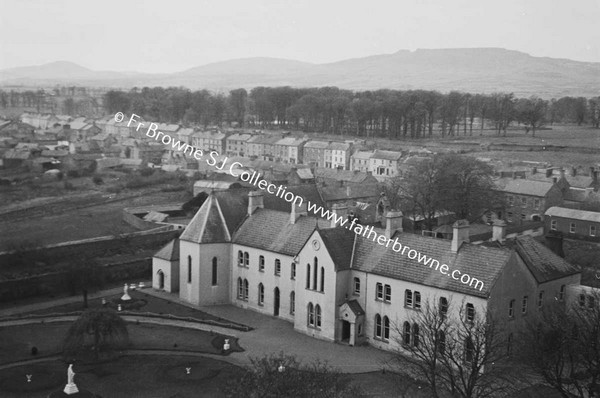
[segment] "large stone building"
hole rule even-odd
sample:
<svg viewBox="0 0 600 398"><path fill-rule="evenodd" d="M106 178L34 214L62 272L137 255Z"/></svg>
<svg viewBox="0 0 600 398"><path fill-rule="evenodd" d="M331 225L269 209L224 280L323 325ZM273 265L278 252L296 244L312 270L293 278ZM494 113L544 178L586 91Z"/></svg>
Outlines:
<svg viewBox="0 0 600 398"><path fill-rule="evenodd" d="M274 194L264 197L261 191L250 191L247 196L236 195L233 191L212 192L179 238L159 251L153 261L153 287L177 293L182 300L197 305L230 304L281 318L293 323L296 330L316 338L347 343L351 345L367 342L382 349L393 349L418 340L418 327L410 323L413 314L429 303L436 303L451 316L471 318L489 311L503 323L515 328L546 303L564 298L566 286L580 284L580 271L564 261L531 237L520 237L511 245L503 244L503 227L494 231L495 241L487 245L469 244L468 222L455 222L451 241L402 232L402 213L389 211L385 215L381 226L361 235L323 219L309 216L305 206L289 206L285 209L273 204ZM384 245L388 239L397 239L401 244L448 265L445 274ZM343 207L336 207L337 216L345 217Z"/></svg>

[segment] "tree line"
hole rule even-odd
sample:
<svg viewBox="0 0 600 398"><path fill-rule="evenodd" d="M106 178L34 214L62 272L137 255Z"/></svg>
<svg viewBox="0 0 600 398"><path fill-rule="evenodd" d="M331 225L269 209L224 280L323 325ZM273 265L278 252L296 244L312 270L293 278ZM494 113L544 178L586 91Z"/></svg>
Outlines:
<svg viewBox="0 0 600 398"><path fill-rule="evenodd" d="M474 134L488 127L494 128L498 135L505 134L510 124L519 124L534 135L539 128L559 122L563 123L590 124L600 129L600 98L569 97L547 100L536 97L518 98L511 93L475 94L452 91L446 94L435 91L417 90L382 90L356 92L335 87L307 88L277 87L256 87L249 92L243 88L230 91L227 95L203 90L192 91L181 87L153 88L144 87L125 91L111 90L104 95L104 107L109 112L133 112L154 120L200 126L232 124L248 127L294 129L313 132L354 135L360 137L380 137L389 139L442 137Z"/></svg>

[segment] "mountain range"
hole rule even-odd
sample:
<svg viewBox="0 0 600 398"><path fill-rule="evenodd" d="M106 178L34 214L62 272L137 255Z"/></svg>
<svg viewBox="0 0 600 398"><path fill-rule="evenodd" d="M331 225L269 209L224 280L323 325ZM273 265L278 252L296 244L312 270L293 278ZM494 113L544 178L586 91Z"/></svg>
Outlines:
<svg viewBox="0 0 600 398"><path fill-rule="evenodd" d="M393 53L344 60L332 63L316 64L284 59L259 57L239 59L207 64L179 72L159 74L133 72L95 71L67 61L60 61L42 65L22 67L0 70L0 86L20 85L31 86L42 86L60 84L111 87L126 89L147 86L183 86L192 89L204 88L217 91L225 91L243 87L249 89L259 86L287 86L302 87L333 86L355 90L372 90L384 88L405 90L414 89L438 90L444 92L455 90L474 93L513 92L519 96L536 95L545 98L568 96L600 96L600 63L585 62L545 57L535 57L525 53L498 48L460 49L421 49L413 51L403 50Z"/></svg>

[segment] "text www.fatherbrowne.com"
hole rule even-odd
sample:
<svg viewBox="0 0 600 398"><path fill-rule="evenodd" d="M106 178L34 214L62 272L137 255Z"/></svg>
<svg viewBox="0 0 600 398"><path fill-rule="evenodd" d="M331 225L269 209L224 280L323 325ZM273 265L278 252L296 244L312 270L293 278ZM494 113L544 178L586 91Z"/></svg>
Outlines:
<svg viewBox="0 0 600 398"><path fill-rule="evenodd" d="M380 234L375 231L373 226L364 226L358 223L356 219L351 220L328 210L319 205L307 201L307 209L318 217L329 220L340 226L350 230L356 234L384 246L402 254L422 265L427 267L473 288L481 291L485 285L482 281L456 269L450 271L450 267L446 263L441 265L439 261L401 243L396 237L392 239ZM208 153L209 157L205 159L203 150L192 146L158 130L158 125L154 123L149 123L145 136L161 142L165 145L172 145L172 148L185 154L189 151L189 155L198 160L205 160L208 165L222 171L228 163L228 157L221 158L220 154L213 150ZM302 206L304 202L303 198L287 190L287 186L277 186L261 178L260 174L256 172L243 171L239 172L243 165L235 160L229 166L228 171L230 175L279 197L295 206ZM131 127L132 123L137 123L136 132L146 124L139 122L140 116L132 114L126 127ZM125 115L121 112L117 112L114 117L117 122L123 121Z"/></svg>

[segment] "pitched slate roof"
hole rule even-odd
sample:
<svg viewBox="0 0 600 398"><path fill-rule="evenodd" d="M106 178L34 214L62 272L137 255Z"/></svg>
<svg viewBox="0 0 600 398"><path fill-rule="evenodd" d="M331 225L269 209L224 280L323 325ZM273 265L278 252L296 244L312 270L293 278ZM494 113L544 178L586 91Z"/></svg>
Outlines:
<svg viewBox="0 0 600 398"><path fill-rule="evenodd" d="M330 225L328 221L312 217L300 216L293 225L290 222L290 213L258 208L251 216L246 218L243 223L235 233L232 241L238 244L292 256L296 256L314 230L318 222L319 228L326 228Z"/></svg>
<svg viewBox="0 0 600 398"><path fill-rule="evenodd" d="M175 261L179 260L179 247L180 247L178 237L168 243L155 254L154 257L162 259L169 261Z"/></svg>
<svg viewBox="0 0 600 398"><path fill-rule="evenodd" d="M365 313L364 311L357 300L351 300L347 302L348 306L353 313L357 316L364 315Z"/></svg>
<svg viewBox="0 0 600 398"><path fill-rule="evenodd" d="M517 238L515 248L517 252L523 260L530 271L538 282L542 283L582 272L577 267L569 263L554 253L548 248L530 236L522 236Z"/></svg>
<svg viewBox="0 0 600 398"><path fill-rule="evenodd" d="M544 197L552 187L553 183L544 182L540 181L536 181L521 179L510 179L506 180L498 180L496 183L500 190L509 193L520 194L540 197Z"/></svg>
<svg viewBox="0 0 600 398"><path fill-rule="evenodd" d="M342 227L332 228L319 230L319 233L326 247L334 262L336 271L348 269L350 268L351 261L354 242L356 235L354 232Z"/></svg>
<svg viewBox="0 0 600 398"><path fill-rule="evenodd" d="M306 143L304 147L307 148L326 149L329 147L329 142L321 141L310 141Z"/></svg>
<svg viewBox="0 0 600 398"><path fill-rule="evenodd" d="M332 201L354 199L360 199L378 197L380 189L376 183L365 183L361 184L351 184L343 186L339 186L338 184L317 187L324 201L328 202Z"/></svg>
<svg viewBox="0 0 600 398"><path fill-rule="evenodd" d="M504 248L492 248L479 245L462 244L457 254L451 251L451 240L438 239L407 233L396 233L395 236L403 246L407 246L439 261L440 265L447 264L451 270L458 270L463 274L467 274L485 283L481 291L443 274L420 263L415 259L409 259L407 255L401 254L362 236L357 236L352 268L397 279L484 298L488 298L495 281L500 272L512 254L511 250ZM374 229L380 234L385 234L383 229Z"/></svg>
<svg viewBox="0 0 600 398"><path fill-rule="evenodd" d="M180 237L181 240L197 243L214 243L227 242L231 241L231 237L218 201L216 197L211 194L204 203L190 222Z"/></svg>
<svg viewBox="0 0 600 398"><path fill-rule="evenodd" d="M363 151L356 151L352 156L352 158L357 159L366 160L370 159L373 155L373 152Z"/></svg>
<svg viewBox="0 0 600 398"><path fill-rule="evenodd" d="M550 216L554 216L573 219L578 220L596 222L600 222L600 213L598 212L589 211L573 209L566 208L554 206L549 208L545 213L545 215Z"/></svg>
<svg viewBox="0 0 600 398"><path fill-rule="evenodd" d="M390 151L380 150L376 150L373 154L371 158L376 159L391 160L395 161L399 160L402 156L402 152Z"/></svg>
<svg viewBox="0 0 600 398"><path fill-rule="evenodd" d="M362 183L366 179L370 177L367 173L356 171L358 170L345 170L322 168L316 168L315 171L315 176L318 178L328 179L340 181L346 181L356 183Z"/></svg>

